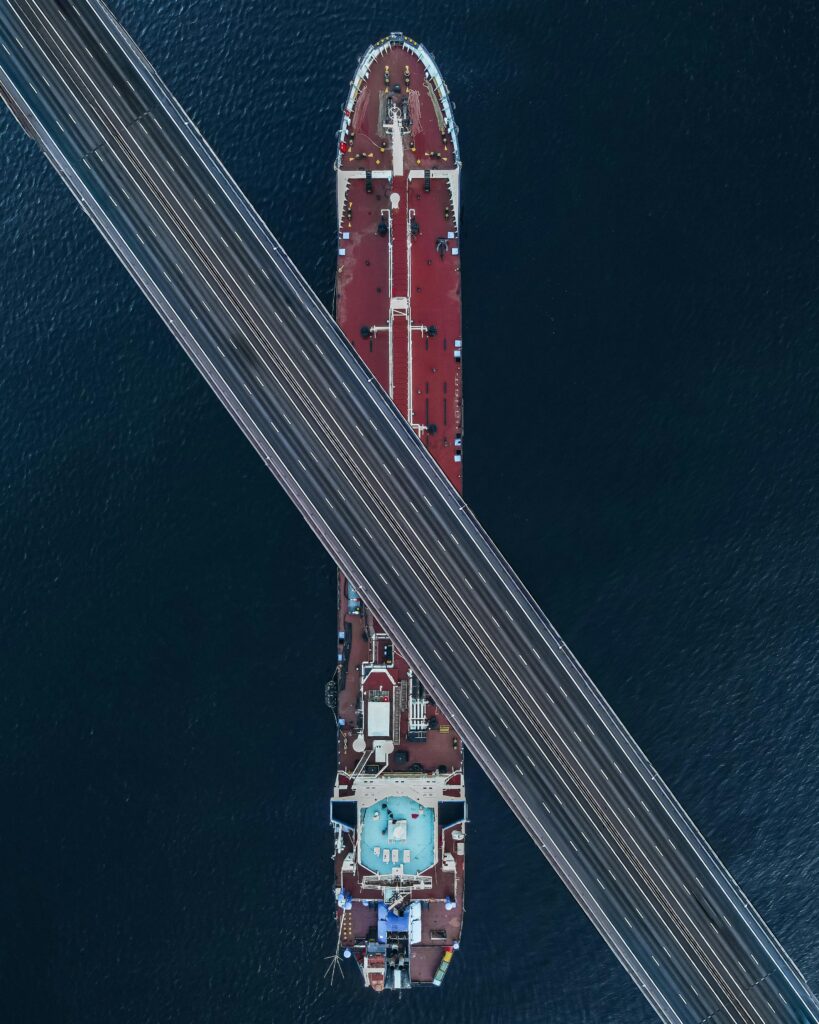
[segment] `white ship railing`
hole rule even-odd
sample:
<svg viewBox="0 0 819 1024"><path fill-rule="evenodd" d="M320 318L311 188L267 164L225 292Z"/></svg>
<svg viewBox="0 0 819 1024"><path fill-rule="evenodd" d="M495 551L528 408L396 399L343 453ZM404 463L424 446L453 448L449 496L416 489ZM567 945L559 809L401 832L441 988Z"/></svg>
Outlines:
<svg viewBox="0 0 819 1024"><path fill-rule="evenodd" d="M349 132L356 101L362 88L368 77L372 66L379 56L392 46L399 45L416 56L421 62L441 104L445 125L450 136L456 165L460 163L460 154L456 124L447 86L434 58L423 45L399 33L392 33L368 48L360 61L355 75L351 83L338 134L339 143L346 141ZM336 165L340 166L340 155L337 150Z"/></svg>

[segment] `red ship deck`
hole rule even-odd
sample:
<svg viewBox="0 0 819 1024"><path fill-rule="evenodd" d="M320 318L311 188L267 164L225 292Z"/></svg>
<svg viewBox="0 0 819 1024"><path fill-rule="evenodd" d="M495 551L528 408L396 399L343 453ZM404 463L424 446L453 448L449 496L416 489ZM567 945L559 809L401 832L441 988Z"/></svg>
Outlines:
<svg viewBox="0 0 819 1024"><path fill-rule="evenodd" d="M461 286L457 212L459 174L452 139L439 131L425 67L417 56L397 45L384 51L373 64L355 103L351 124L355 130L346 153L340 154L340 224L336 292L336 319L355 348L411 423L452 482L460 489L462 477L455 444L462 428L460 355L461 327ZM417 97L417 117L404 141L402 174L394 174L390 138L378 121L386 98L406 96L407 92ZM388 67L393 85L401 83L402 93L385 92L384 71ZM387 232L379 235L379 224L385 224Z"/></svg>
<svg viewBox="0 0 819 1024"><path fill-rule="evenodd" d="M353 83L339 138L337 169L339 234L336 285L336 320L453 484L462 488L461 287L458 229L459 173L457 139L447 92L433 59L420 45L394 35L367 51ZM338 754L338 775L333 806L338 814L356 815L344 828L337 822L335 864L341 946L353 953L369 985L376 989L411 983L439 983L462 933L465 813L462 745L459 736L412 675L411 669L341 575L339 593ZM383 808L375 836L387 835L386 815L393 822L390 800L418 810L395 826L410 834L401 850L368 846L361 834L364 814ZM397 907L391 926L401 931L404 911L417 913L403 960L391 939L384 943L384 906ZM419 847L411 839L426 814L435 815L434 847L422 845L427 860L410 875Z"/></svg>

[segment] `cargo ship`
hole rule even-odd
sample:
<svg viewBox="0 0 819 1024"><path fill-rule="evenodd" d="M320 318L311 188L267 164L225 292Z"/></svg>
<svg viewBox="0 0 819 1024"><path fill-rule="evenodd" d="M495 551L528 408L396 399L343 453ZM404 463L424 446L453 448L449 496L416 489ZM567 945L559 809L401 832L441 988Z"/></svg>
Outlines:
<svg viewBox="0 0 819 1024"><path fill-rule="evenodd" d="M398 32L372 45L360 60L344 107L336 153L338 243L335 286L335 317L343 332L452 483L461 491L463 450L459 146L450 95L434 59L424 46ZM338 573L337 666L326 695L337 722L337 772L331 803L335 897L338 944L333 965L354 959L367 986L375 991L441 984L460 943L464 910L464 876L467 811L462 740L350 581Z"/></svg>

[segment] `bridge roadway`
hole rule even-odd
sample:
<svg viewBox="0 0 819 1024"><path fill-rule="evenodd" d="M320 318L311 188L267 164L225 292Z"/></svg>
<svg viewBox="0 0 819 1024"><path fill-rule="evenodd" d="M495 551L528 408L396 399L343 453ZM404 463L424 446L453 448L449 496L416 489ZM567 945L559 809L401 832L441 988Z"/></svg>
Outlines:
<svg viewBox="0 0 819 1024"><path fill-rule="evenodd" d="M471 514L338 330L336 325L144 57L100 0L0 0L0 84L11 109L41 147L330 553L359 588L447 713L478 760L662 1019L672 1022L819 1022L819 1008L805 981Z"/></svg>

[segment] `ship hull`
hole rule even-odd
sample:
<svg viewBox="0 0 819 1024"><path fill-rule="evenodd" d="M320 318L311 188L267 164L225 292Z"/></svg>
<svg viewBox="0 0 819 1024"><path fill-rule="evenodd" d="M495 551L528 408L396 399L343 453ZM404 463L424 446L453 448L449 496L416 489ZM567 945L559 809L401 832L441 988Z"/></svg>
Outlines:
<svg viewBox="0 0 819 1024"><path fill-rule="evenodd" d="M460 161L456 127L446 85L433 58L423 46L397 33L372 46L359 63L344 110L336 158L338 238L334 313L342 330L457 489L462 489L463 421L461 362ZM463 927L466 807L462 741L363 601L340 572L338 579L338 667L326 695L338 725L338 767L330 813L335 837L334 868L339 955L357 961L366 985L375 990L440 984L458 948ZM393 485L385 466L384 487L388 493Z"/></svg>

